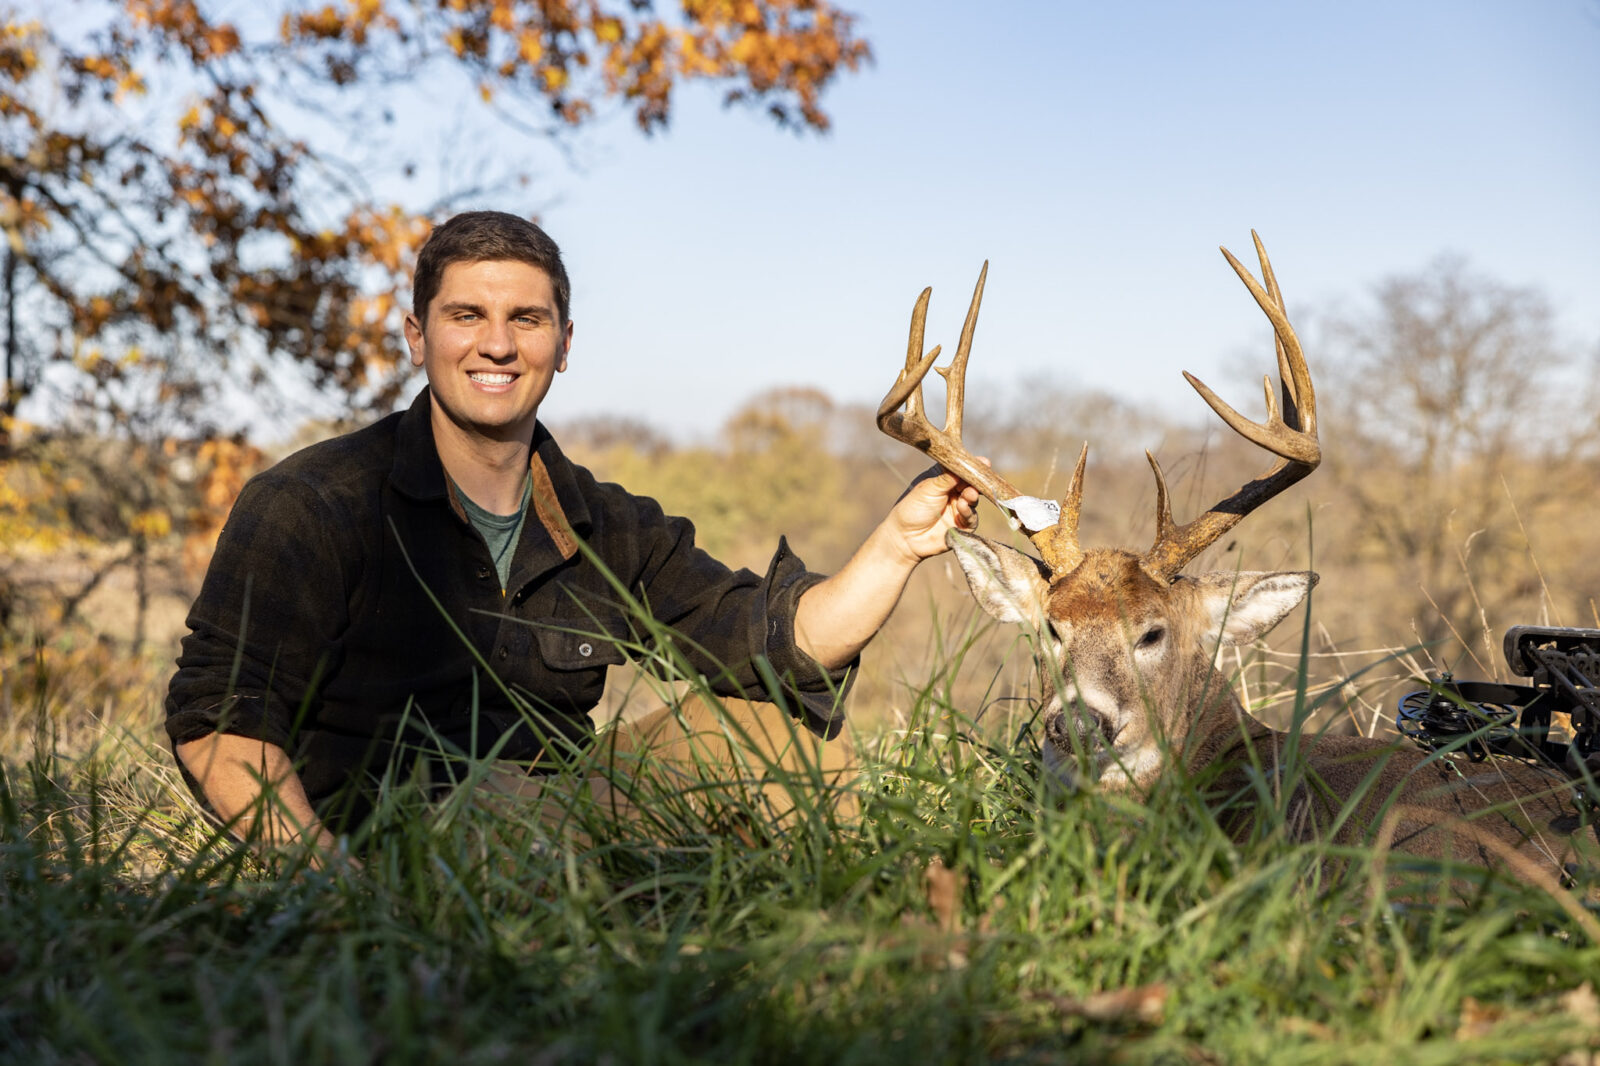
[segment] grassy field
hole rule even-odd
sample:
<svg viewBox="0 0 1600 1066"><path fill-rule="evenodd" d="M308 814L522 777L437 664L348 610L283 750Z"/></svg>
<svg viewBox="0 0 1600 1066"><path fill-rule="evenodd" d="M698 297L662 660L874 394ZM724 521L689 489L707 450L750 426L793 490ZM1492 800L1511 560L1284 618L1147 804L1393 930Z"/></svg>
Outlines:
<svg viewBox="0 0 1600 1066"><path fill-rule="evenodd" d="M1220 832L1198 784L1175 776L1145 803L1041 790L1025 704L999 702L983 719L951 697L978 631L946 635L941 665L904 694L908 713L858 741L862 751L861 817L841 820L807 780L792 783L797 815L778 832L739 782L711 783L692 799L661 788L649 828L614 824L602 811L573 807L574 830L553 839L507 808L479 802L470 790L435 804L402 787L387 798L355 865L310 871L292 855L257 857L199 819L146 712L106 705L92 723L62 714L63 678L41 678L32 706L14 705L0 811L0 1057L18 1063L702 1062L951 1063L989 1062L1590 1063L1600 1042L1600 952L1594 920L1566 897L1492 877L1473 880L1393 858L1376 878L1370 855L1289 844L1269 816L1257 838L1239 845ZM128 687L126 708L154 706L153 694Z"/></svg>
<svg viewBox="0 0 1600 1066"><path fill-rule="evenodd" d="M656 787L646 828L574 807L570 833L542 836L526 812L464 790L443 803L397 788L354 848L362 863L310 870L301 855L256 853L205 822L164 747L159 708L187 611L233 499L273 455L145 401L107 424L115 376L140 362L98 357L83 424L5 428L11 450L0 458L0 1062L894 1063L1047 1062L1592 1063L1600 1046L1600 915L1566 890L1290 842L1270 802L1253 839L1230 840L1194 782L1175 774L1143 802L1042 788L1030 731L1031 663L1016 630L982 623L950 558L925 564L868 654L850 699L861 763L858 816L844 818L809 779L789 783L796 817L778 827L743 783L711 780L694 792ZM1315 613L1226 663L1242 699L1272 725L1382 734L1397 699L1427 675L1507 681L1499 637L1511 624L1599 625L1600 452L1591 396L1557 373L1543 298L1441 269L1436 277L1392 278L1370 321L1328 313L1316 327L1324 468L1193 562L1203 567L1320 571ZM926 459L875 430L873 414L803 385L762 394L690 442L617 418L555 426L570 457L696 521L699 544L729 564L763 572L781 533L821 573L842 565ZM1191 423L1040 378L973 389L966 437L1026 492L1058 496L1086 437L1094 444L1081 529L1084 543L1143 548L1156 533L1155 490L1143 449L1162 460L1176 513L1193 517L1262 469L1259 449L1205 419ZM658 688L620 669L599 716L630 715L694 684ZM335 432L319 423L300 428L296 446ZM1004 536L1004 518L985 505L984 530Z"/></svg>

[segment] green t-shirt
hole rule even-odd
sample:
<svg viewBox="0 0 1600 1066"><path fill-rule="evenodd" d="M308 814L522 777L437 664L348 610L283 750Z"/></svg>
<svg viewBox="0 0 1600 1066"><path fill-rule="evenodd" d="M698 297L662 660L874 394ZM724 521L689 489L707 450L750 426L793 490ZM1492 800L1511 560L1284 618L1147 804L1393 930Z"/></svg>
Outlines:
<svg viewBox="0 0 1600 1066"><path fill-rule="evenodd" d="M497 515L479 506L456 486L457 494L470 521L483 537L489 549L503 594L509 577L509 571L515 548L525 520L531 497L531 477L524 480L524 489L518 511L509 515Z"/></svg>

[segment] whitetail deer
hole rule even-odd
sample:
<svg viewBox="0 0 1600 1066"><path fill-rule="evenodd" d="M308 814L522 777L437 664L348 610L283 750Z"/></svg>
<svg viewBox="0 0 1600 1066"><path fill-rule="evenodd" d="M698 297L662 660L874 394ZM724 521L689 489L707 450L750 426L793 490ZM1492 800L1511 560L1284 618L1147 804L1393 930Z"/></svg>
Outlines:
<svg viewBox="0 0 1600 1066"><path fill-rule="evenodd" d="M974 534L953 531L947 536L980 606L1000 621L1024 624L1035 634L1042 690L1043 762L1051 775L1068 786L1144 792L1164 770L1170 753L1192 772L1215 768L1217 788L1242 799L1227 818L1235 832L1250 828L1252 766L1260 766L1275 789L1288 788L1287 825L1296 836L1352 843L1383 835L1402 851L1490 865L1503 861L1529 876L1547 876L1570 859L1583 831L1565 778L1543 768L1503 759L1477 763L1366 737L1305 736L1296 740L1248 715L1215 665L1216 647L1249 644L1270 630L1301 602L1318 579L1314 572L1217 572L1183 576L1183 567L1255 509L1310 473L1320 461L1313 382L1263 246L1254 238L1263 276L1260 283L1225 248L1221 250L1274 326L1282 395L1281 411L1266 379L1267 420L1259 425L1243 417L1191 374L1184 376L1230 428L1277 457L1268 470L1185 526L1174 523L1162 469L1148 452L1157 490L1157 540L1143 555L1116 548L1080 548L1078 532L1087 444L1080 455L1065 497L1057 503L1026 497L963 446L961 436L965 373L988 266L981 272L952 365L936 369L947 380L944 428L934 427L924 413L921 383L940 351L922 352L929 290L914 305L906 364L877 412L878 425L887 435L920 449L974 486L1029 537L1042 559ZM1304 773L1285 771L1293 743L1303 755Z"/></svg>

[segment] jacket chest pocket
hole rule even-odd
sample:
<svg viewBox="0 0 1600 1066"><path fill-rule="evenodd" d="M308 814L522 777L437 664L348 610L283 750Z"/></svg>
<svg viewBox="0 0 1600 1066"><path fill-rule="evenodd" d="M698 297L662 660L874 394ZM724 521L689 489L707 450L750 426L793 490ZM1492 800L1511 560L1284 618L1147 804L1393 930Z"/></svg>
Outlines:
<svg viewBox="0 0 1600 1066"><path fill-rule="evenodd" d="M558 672L598 669L624 663L627 657L610 634L625 632L620 620L585 620L578 622L568 619L545 618L533 621L532 628L538 659L545 668Z"/></svg>
<svg viewBox="0 0 1600 1066"><path fill-rule="evenodd" d="M612 631L590 619L575 623L572 619L544 618L516 625L517 635L506 644L526 642L525 650L517 647L509 656L510 668L505 677L535 708L575 718L585 715L602 700L608 667L626 662L626 655L606 633Z"/></svg>

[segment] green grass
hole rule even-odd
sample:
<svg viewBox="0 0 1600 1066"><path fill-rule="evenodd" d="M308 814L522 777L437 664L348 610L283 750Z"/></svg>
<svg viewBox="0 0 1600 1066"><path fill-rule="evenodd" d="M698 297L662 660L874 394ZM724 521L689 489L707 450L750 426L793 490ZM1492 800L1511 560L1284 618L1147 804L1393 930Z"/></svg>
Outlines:
<svg viewBox="0 0 1600 1066"><path fill-rule="evenodd" d="M1270 824L1247 845L1228 840L1190 782L1175 778L1146 801L1042 792L1031 752L1010 746L1024 712L980 730L947 699L962 647L915 691L906 727L865 742L862 817L842 824L797 781L800 816L784 833L769 833L739 788L712 790L708 804L661 796L647 832L580 807L573 814L595 846L530 846L518 814L462 796L437 804L401 787L382 804L360 870L309 871L288 855L261 859L199 821L164 753L108 733L97 749L70 758L47 728L36 732L32 751L6 763L0 790L0 1055L8 1062L445 1063L937 1063L1004 1062L1349 1063L1584 1062L1600 1035L1600 1007L1583 987L1600 977L1600 951L1549 894L1499 878L1437 904L1393 903L1439 887L1438 872L1413 863L1417 892L1374 881L1367 856L1290 844Z"/></svg>

